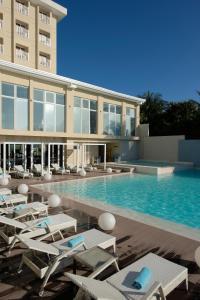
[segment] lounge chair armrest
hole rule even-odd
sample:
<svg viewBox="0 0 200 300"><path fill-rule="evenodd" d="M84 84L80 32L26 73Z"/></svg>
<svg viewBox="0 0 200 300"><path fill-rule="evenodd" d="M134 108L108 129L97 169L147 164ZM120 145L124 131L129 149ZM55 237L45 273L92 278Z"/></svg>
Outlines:
<svg viewBox="0 0 200 300"><path fill-rule="evenodd" d="M162 287L160 283L156 281L150 288L146 294L140 299L143 300L151 300L153 296L156 292L159 294L160 294L160 299L165 300L166 300L166 298L163 291Z"/></svg>

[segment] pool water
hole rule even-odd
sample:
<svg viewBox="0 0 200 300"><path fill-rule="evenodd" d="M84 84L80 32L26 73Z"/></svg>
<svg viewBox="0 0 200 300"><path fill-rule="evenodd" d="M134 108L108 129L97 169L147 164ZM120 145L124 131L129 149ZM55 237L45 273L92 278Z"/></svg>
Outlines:
<svg viewBox="0 0 200 300"><path fill-rule="evenodd" d="M195 228L200 228L200 170L188 170L179 172L166 176L158 176L134 174L119 176L110 176L87 180L76 180L67 182L43 185L42 189L48 191L81 199L97 200L105 203L132 210L171 221L189 226Z"/></svg>

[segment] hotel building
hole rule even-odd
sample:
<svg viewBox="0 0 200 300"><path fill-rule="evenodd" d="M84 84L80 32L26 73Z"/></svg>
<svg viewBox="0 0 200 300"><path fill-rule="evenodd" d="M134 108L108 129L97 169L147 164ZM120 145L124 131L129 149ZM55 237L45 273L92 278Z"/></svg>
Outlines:
<svg viewBox="0 0 200 300"><path fill-rule="evenodd" d="M77 149L84 144L84 159L88 162L103 161L105 153L104 145L106 145L106 156L108 161L113 161L120 158L124 160L137 159L140 140L139 136L140 116L140 106L145 100L132 96L123 94L90 84L64 77L56 74L56 53L57 23L67 15L67 9L50 0L0 0L0 96L0 157L3 162L3 151L7 162L6 168L11 168L16 164L24 164L30 169L35 162L39 163L42 151L44 158L44 165L48 165L46 152L51 151L51 162L56 161L62 166L67 162L76 164Z"/></svg>

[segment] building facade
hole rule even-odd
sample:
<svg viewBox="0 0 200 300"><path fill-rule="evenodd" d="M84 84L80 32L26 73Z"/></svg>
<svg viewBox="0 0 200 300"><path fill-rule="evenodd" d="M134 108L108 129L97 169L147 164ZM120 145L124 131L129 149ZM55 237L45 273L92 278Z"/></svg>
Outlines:
<svg viewBox="0 0 200 300"><path fill-rule="evenodd" d="M54 2L50 0L0 0L0 17L1 23L0 36L0 80L1 84L0 111L0 135L1 143L6 142L6 154L9 161L18 164L23 163L25 152L27 161L31 151L35 152L35 160L40 154L39 143L52 143L51 148L51 157L61 161L68 159L73 163L76 150L74 146L67 146L66 158L60 157L61 148L65 147L63 143L84 143L93 145L86 147L86 162L93 162L97 160L103 160L104 153L100 144L107 144L107 160L112 161L119 158L123 160L136 159L138 154L139 141L140 105L145 101L139 98L123 94L82 82L63 77L56 74L56 32L57 22L67 15L67 10ZM2 155L2 147L0 147L0 158ZM28 143L35 143L35 146L31 145ZM29 167L31 162L26 162Z"/></svg>

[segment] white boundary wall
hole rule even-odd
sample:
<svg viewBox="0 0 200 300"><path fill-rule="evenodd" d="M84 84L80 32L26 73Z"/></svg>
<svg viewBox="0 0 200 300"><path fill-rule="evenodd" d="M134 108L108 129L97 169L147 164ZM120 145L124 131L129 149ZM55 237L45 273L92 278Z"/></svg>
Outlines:
<svg viewBox="0 0 200 300"><path fill-rule="evenodd" d="M180 157L180 142L185 140L185 137L182 135L178 136L161 136L143 137L141 138L140 147L140 159L149 160L165 161L172 162L176 162L180 160L179 155Z"/></svg>

